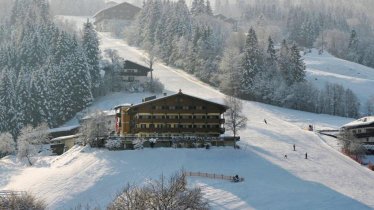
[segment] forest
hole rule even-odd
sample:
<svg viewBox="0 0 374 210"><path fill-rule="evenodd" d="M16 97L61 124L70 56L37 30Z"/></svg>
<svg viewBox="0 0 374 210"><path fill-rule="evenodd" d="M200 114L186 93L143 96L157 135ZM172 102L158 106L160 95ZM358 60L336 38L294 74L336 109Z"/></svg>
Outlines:
<svg viewBox="0 0 374 210"><path fill-rule="evenodd" d="M321 91L305 80L305 66L301 54L306 53L311 47L302 42L304 38L292 37L291 28L284 28L287 33L280 35L271 31L266 34L262 28L255 24L251 23L252 18L258 19L260 12L267 9L268 4L264 7L256 6L259 1L255 1L253 5L244 5L240 8L246 8L249 13L243 13L239 29L229 22L217 17L209 1L193 0L190 9L183 0L174 2L151 0L144 3L143 9L131 28L125 32L125 38L131 44L142 47L150 53L158 56L167 64L181 68L216 87L225 93L249 100L253 100L294 109L318 113L323 113L348 117L359 117L360 102L352 91L336 84L327 84ZM347 46L355 45L357 41L356 35L347 40ZM267 15L277 15L276 11L270 10ZM240 30L246 27L246 23L254 26L248 26L249 30ZM296 16L288 21L301 20ZM284 15L280 14L272 20L280 20L279 17ZM271 29L271 23L263 27ZM237 1L237 4L243 3L243 1ZM251 8L255 11L249 12ZM290 9L290 14L294 11ZM295 14L301 11L297 10Z"/></svg>
<svg viewBox="0 0 374 210"><path fill-rule="evenodd" d="M98 38L92 24L88 22L85 24L83 34L81 38L72 35L57 27L53 22L49 10L49 4L44 0L17 0L14 5L9 15L0 27L0 132L10 132L14 138L18 137L20 129L28 125L36 126L44 122L50 127L54 127L69 119L92 102L98 91L101 83L99 65L100 55Z"/></svg>

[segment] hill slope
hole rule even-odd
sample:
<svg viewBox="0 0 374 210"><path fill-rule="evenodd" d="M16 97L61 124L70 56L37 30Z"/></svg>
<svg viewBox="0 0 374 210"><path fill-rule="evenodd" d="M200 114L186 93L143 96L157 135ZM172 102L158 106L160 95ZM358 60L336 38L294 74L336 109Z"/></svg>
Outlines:
<svg viewBox="0 0 374 210"><path fill-rule="evenodd" d="M315 133L304 130L308 124L313 124L317 127L337 127L350 121L352 119L313 114L280 108L253 102L244 102L244 111L249 120L247 128L241 132L241 151L230 148L196 149L147 149L139 151L118 151L114 152L78 147L59 157L50 157L40 158L34 167L24 167L14 163L12 157L0 161L0 189L28 190L45 199L51 209L66 209L76 206L78 203L104 207L126 183L143 183L148 178L156 178L162 174L167 176L183 167L186 171L198 171L231 175L238 174L246 178L246 182L236 183L198 178L189 179L190 184L196 184L202 186L214 209L367 209L374 208L374 192L370 184L374 182L374 173L352 161L327 145ZM157 64L155 74L165 85L168 92L177 92L180 88L185 93L222 103L224 95L218 91L182 71ZM127 45L123 41L112 38L106 34L101 34L102 47L117 49L122 57L142 63L142 52ZM123 95L123 102L127 102L131 96ZM296 152L292 151L292 144L296 144ZM308 153L308 160L304 159L304 152ZM267 120L268 124L263 123L263 119ZM283 158L286 153L288 158Z"/></svg>
<svg viewBox="0 0 374 210"><path fill-rule="evenodd" d="M318 54L317 50L312 50L312 53L307 54L303 57L307 67L307 79L317 86L321 88L328 82L332 83L336 83L341 85L352 90L358 97L362 105L364 105L369 98L374 96L373 87L374 89L374 69L369 67L364 66L359 64L344 60L335 57L326 52L322 55ZM364 111L365 107L366 106L361 106L361 110Z"/></svg>

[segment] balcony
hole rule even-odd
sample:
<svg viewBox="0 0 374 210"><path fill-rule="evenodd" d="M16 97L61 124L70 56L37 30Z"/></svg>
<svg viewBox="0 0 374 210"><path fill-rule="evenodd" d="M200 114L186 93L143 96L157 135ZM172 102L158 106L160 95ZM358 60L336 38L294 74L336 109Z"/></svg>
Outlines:
<svg viewBox="0 0 374 210"><path fill-rule="evenodd" d="M135 133L213 133L222 134L226 131L225 130L224 128L136 128L132 131Z"/></svg>

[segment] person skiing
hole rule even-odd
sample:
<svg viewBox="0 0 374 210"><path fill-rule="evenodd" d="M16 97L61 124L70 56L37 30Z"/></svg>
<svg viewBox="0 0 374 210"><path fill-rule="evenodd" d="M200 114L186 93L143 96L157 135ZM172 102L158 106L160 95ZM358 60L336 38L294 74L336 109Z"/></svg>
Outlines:
<svg viewBox="0 0 374 210"><path fill-rule="evenodd" d="M239 176L237 175L236 174L233 178L234 183L235 182L239 182Z"/></svg>
<svg viewBox="0 0 374 210"><path fill-rule="evenodd" d="M309 154L305 153L305 159L308 159L308 155Z"/></svg>
<svg viewBox="0 0 374 210"><path fill-rule="evenodd" d="M265 120L264 118L264 123L267 124L266 118Z"/></svg>
<svg viewBox="0 0 374 210"><path fill-rule="evenodd" d="M287 159L287 155L284 155L284 158Z"/></svg>
<svg viewBox="0 0 374 210"><path fill-rule="evenodd" d="M296 151L295 148L296 147L294 143L293 145L293 151Z"/></svg>

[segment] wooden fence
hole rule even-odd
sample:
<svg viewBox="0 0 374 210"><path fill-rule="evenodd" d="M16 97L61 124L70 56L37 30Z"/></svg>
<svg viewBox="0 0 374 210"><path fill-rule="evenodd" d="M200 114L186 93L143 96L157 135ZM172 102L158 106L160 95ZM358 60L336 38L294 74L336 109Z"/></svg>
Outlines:
<svg viewBox="0 0 374 210"><path fill-rule="evenodd" d="M27 194L25 191L13 191L8 190L4 191L0 191L0 198L2 197L13 196L11 195L21 196Z"/></svg>
<svg viewBox="0 0 374 210"><path fill-rule="evenodd" d="M234 176L228 176L221 174L215 174L199 172L184 172L185 177L186 176L193 177L203 177L213 179L218 179L232 181L234 180ZM239 180L237 180L241 182L245 180L244 179L243 177L239 177Z"/></svg>

